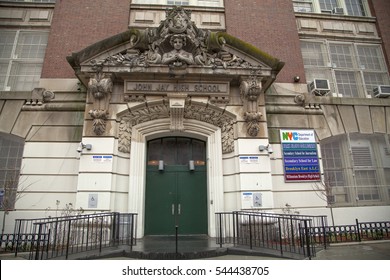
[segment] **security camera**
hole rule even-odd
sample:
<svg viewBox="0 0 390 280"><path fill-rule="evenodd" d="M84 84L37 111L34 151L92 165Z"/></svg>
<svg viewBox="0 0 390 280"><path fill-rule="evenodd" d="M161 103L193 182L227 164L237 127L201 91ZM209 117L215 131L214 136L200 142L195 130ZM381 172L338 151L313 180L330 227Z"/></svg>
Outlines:
<svg viewBox="0 0 390 280"><path fill-rule="evenodd" d="M80 142L78 147L77 150L78 153L81 153L83 149L83 144L84 143Z"/></svg>

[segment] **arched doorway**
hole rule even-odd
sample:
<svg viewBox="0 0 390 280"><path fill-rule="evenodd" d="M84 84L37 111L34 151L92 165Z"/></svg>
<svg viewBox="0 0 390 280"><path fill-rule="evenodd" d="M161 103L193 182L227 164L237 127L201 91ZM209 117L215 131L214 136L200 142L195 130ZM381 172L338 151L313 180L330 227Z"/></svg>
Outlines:
<svg viewBox="0 0 390 280"><path fill-rule="evenodd" d="M165 137L148 141L147 146L146 186L145 195L145 235L173 235L177 225L179 234L208 234L207 187L206 156L206 142L197 139L182 137Z"/></svg>

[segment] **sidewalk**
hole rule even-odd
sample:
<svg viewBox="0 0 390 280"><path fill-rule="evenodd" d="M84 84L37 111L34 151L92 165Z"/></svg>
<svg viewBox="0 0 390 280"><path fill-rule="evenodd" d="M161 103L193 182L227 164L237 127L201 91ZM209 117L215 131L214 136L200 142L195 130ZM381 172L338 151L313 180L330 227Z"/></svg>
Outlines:
<svg viewBox="0 0 390 280"><path fill-rule="evenodd" d="M313 258L313 260L390 260L390 240L384 241L376 241L349 243L336 244L332 244L325 250L318 252L316 257Z"/></svg>
<svg viewBox="0 0 390 280"><path fill-rule="evenodd" d="M375 241L355 243L332 244L325 250L318 251L315 258L314 256L311 260L390 260L390 240L384 241ZM286 258L276 257L278 256L263 255L265 256L257 255L242 255L230 254L202 258L209 260L286 260ZM112 254L102 255L95 259L106 260L130 260L136 258L127 257L125 253L121 255L121 251L117 251L117 254ZM7 253L5 254L0 254L0 260L28 260L28 253L19 253L15 259L15 253Z"/></svg>

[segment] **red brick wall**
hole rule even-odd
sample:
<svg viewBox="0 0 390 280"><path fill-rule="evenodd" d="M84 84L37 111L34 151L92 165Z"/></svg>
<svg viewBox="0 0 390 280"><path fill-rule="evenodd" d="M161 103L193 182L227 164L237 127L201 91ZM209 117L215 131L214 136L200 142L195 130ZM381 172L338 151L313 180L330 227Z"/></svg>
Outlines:
<svg viewBox="0 0 390 280"><path fill-rule="evenodd" d="M255 46L273 56L285 62L285 66L278 75L277 82L283 82L288 83L293 82L293 77L297 75L301 77L300 82L305 83L304 70L297 28L291 0L225 0L226 18L227 32L232 35Z"/></svg>
<svg viewBox="0 0 390 280"><path fill-rule="evenodd" d="M386 59L388 69L390 70L390 14L390 0L370 0L371 11L373 15L377 18L377 27L379 32L379 36L381 36L383 43L383 48Z"/></svg>
<svg viewBox="0 0 390 280"><path fill-rule="evenodd" d="M42 78L74 78L74 72L66 60L67 56L101 40L127 30L129 21L130 0L112 0L108 1L104 0L57 0L54 12L52 27L50 34L44 63L42 73Z"/></svg>

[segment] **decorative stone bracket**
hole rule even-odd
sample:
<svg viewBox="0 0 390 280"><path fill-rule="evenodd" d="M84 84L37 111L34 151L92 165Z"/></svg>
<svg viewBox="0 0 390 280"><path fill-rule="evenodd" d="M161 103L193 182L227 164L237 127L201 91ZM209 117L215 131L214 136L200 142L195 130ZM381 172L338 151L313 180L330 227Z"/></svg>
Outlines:
<svg viewBox="0 0 390 280"><path fill-rule="evenodd" d="M247 123L247 132L249 136L256 137L260 130L259 122L260 122L262 115L258 110L258 100L260 95L262 91L262 86L261 82L262 78L257 76L251 76L247 77L241 77L240 91L241 99L243 100L244 104L245 111L244 115L244 119Z"/></svg>
<svg viewBox="0 0 390 280"><path fill-rule="evenodd" d="M169 101L170 117L171 122L170 129L172 131L183 131L184 129L183 118L184 120L184 112L185 104L187 96L186 94L182 94L179 93L175 94L168 94Z"/></svg>
<svg viewBox="0 0 390 280"><path fill-rule="evenodd" d="M88 86L88 92L90 97L93 102L93 109L88 112L93 119L93 130L96 135L101 135L105 133L106 127L106 122L108 114L109 114L108 109L113 87L112 74L102 73L99 68L98 71L92 75L89 81Z"/></svg>

